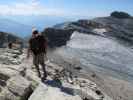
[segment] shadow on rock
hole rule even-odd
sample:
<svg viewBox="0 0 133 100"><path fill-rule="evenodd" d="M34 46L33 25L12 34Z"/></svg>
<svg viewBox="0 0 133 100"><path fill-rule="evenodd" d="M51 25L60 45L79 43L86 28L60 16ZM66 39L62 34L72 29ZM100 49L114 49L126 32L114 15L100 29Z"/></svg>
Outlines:
<svg viewBox="0 0 133 100"><path fill-rule="evenodd" d="M60 88L61 91L65 93L70 95L74 95L74 90L72 88L64 87L62 86L62 82L59 80L49 80L44 83L46 84L53 87Z"/></svg>
<svg viewBox="0 0 133 100"><path fill-rule="evenodd" d="M62 86L62 82L59 80L49 80L44 83L46 84L53 87L61 88Z"/></svg>
<svg viewBox="0 0 133 100"><path fill-rule="evenodd" d="M74 89L66 87L61 87L61 91L70 95L74 95Z"/></svg>

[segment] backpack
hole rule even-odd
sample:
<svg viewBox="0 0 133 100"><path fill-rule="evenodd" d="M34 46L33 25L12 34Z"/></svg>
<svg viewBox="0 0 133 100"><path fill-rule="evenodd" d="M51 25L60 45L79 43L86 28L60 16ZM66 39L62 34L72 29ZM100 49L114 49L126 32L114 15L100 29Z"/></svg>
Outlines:
<svg viewBox="0 0 133 100"><path fill-rule="evenodd" d="M29 42L31 51L36 55L42 53L46 53L47 43L46 38L44 36L40 35L34 38L31 38Z"/></svg>

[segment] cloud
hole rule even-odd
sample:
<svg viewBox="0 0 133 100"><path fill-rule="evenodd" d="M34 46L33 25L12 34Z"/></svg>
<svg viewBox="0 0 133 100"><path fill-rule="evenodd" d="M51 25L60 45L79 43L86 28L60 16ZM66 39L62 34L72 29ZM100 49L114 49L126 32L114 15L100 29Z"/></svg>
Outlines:
<svg viewBox="0 0 133 100"><path fill-rule="evenodd" d="M61 15L65 14L64 11L60 10L61 9L49 8L45 7L45 5L43 5L37 0L30 0L32 1L24 2L15 2L11 4L4 5L0 5L0 15Z"/></svg>
<svg viewBox="0 0 133 100"><path fill-rule="evenodd" d="M87 18L89 16L102 16L106 14L108 12L104 11L101 11L103 12L96 10L98 9L74 9L66 8L68 9L60 8L52 8L49 6L45 5L45 1L44 3L42 3L38 0L23 0L23 3L22 1L20 2L13 2L10 4L0 4L0 15L26 15L24 16L29 15L47 15L58 16L73 17L77 17L77 18L81 17L85 17Z"/></svg>

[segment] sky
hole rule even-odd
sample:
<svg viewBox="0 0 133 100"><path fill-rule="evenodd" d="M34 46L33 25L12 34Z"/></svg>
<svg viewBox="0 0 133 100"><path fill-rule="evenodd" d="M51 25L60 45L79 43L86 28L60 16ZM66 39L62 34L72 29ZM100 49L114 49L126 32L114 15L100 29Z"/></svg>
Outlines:
<svg viewBox="0 0 133 100"><path fill-rule="evenodd" d="M132 15L133 15L133 0L0 0L0 15L25 15L23 16L32 15L43 15L58 16L75 17L83 17L81 16L92 17L109 16L109 14L113 11L123 11L127 12Z"/></svg>

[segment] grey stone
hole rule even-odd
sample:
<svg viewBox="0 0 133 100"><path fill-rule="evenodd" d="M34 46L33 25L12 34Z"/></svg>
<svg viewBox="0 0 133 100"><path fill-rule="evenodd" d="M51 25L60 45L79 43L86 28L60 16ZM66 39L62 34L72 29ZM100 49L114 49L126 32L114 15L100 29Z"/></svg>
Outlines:
<svg viewBox="0 0 133 100"><path fill-rule="evenodd" d="M21 97L15 95L6 88L0 93L0 100L21 100Z"/></svg>
<svg viewBox="0 0 133 100"><path fill-rule="evenodd" d="M34 92L30 97L28 100L82 100L79 96L75 96L67 94L59 90L61 89L53 87L52 87L44 85L45 84L40 84Z"/></svg>
<svg viewBox="0 0 133 100"><path fill-rule="evenodd" d="M15 76L8 80L7 83L7 87L9 90L10 91L15 94L19 96L23 96L22 97L27 95L31 93L32 91L31 87L31 83L23 77L18 75L19 76Z"/></svg>
<svg viewBox="0 0 133 100"><path fill-rule="evenodd" d="M20 73L16 70L12 68L14 67L10 66L3 66L5 65L1 66L0 64L0 76L1 74L0 79L8 80L6 79L10 79L9 78L16 75Z"/></svg>

